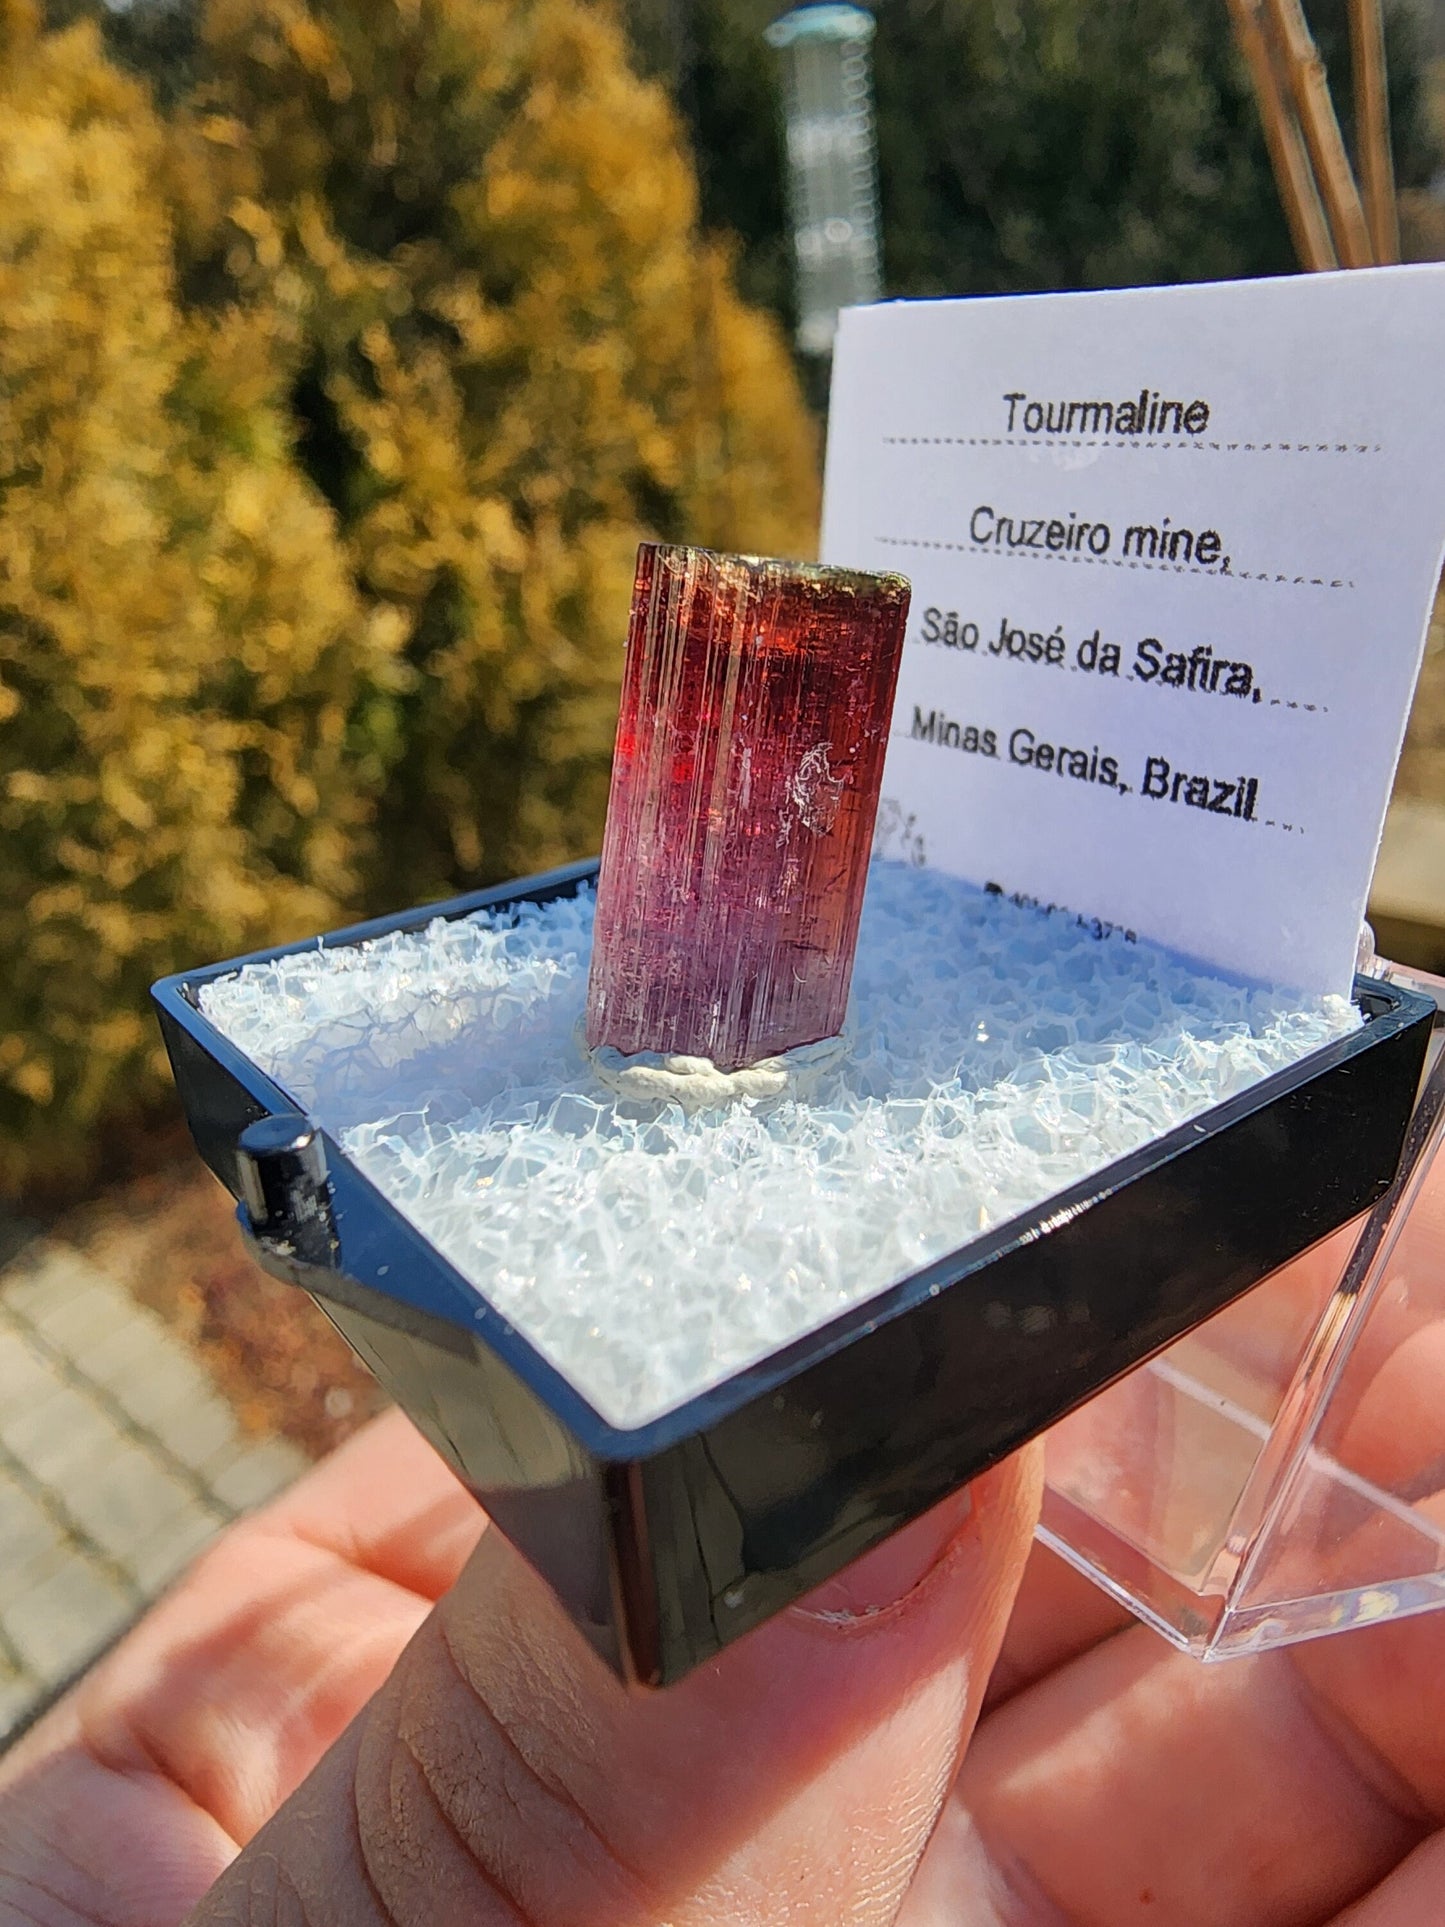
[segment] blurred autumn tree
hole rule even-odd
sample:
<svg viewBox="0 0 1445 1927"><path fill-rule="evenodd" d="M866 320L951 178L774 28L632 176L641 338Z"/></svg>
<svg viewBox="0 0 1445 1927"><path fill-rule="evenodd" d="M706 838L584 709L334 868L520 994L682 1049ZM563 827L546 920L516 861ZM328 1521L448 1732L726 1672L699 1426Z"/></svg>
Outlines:
<svg viewBox="0 0 1445 1927"><path fill-rule="evenodd" d="M650 534L805 553L816 536L815 440L775 324L739 303L724 248L697 238L693 183L664 94L631 75L617 30L577 0L359 0L311 9L292 0L212 0L185 46L186 84L165 115L105 58L95 21L42 35L25 0L0 0L0 944L0 1189L78 1165L97 1119L160 1088L147 982L188 962L324 927L364 899L388 908L594 846L599 836L634 546Z"/></svg>
<svg viewBox="0 0 1445 1927"><path fill-rule="evenodd" d="M362 601L400 625L409 684L399 703L400 756L383 799L372 903L389 908L577 854L599 840L636 542L649 534L769 552L809 553L816 538L816 444L777 325L738 300L724 245L698 237L695 183L664 91L635 77L610 16L572 0L208 0L193 61L197 81L177 125L174 165L188 287L196 305L281 306L293 326L291 399L303 465L334 508Z"/></svg>
<svg viewBox="0 0 1445 1927"><path fill-rule="evenodd" d="M389 703L388 634L360 610L324 502L291 464L262 311L187 322L177 306L167 213L155 183L163 137L142 92L108 65L91 25L42 36L24 0L0 7L0 954L0 1187L76 1168L89 1126L115 1104L156 1088L162 1066L145 990L158 972L326 921L358 882L362 834L383 761L367 738L370 705Z"/></svg>

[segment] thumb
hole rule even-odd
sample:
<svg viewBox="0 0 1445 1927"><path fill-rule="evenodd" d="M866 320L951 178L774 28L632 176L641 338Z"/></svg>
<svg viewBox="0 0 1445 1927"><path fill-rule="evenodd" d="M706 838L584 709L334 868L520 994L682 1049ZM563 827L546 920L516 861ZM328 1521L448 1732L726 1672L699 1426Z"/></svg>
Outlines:
<svg viewBox="0 0 1445 1927"><path fill-rule="evenodd" d="M307 1922L308 1927L518 1927L797 1927L890 1922L899 1908L972 1730L1023 1567L1039 1501L1041 1454L1037 1447L996 1468L676 1686L655 1694L629 1691L604 1669L532 1573L496 1532L487 1532L461 1580L417 1634L382 1692L212 1889L193 1923Z"/></svg>

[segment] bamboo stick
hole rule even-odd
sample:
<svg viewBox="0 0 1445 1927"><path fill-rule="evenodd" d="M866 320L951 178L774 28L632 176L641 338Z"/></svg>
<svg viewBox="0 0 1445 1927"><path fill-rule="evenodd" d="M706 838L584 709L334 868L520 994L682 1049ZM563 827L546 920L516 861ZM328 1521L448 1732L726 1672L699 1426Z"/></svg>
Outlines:
<svg viewBox="0 0 1445 1927"><path fill-rule="evenodd" d="M1346 268L1372 265L1374 256L1360 198L1341 135L1322 60L1306 22L1299 0L1263 0L1264 20L1281 57L1340 261Z"/></svg>
<svg viewBox="0 0 1445 1927"><path fill-rule="evenodd" d="M1338 259L1297 121L1287 101L1259 13L1259 0L1228 0L1237 42L1250 74L1274 175L1299 262L1309 272L1338 267Z"/></svg>
<svg viewBox="0 0 1445 1927"><path fill-rule="evenodd" d="M1400 260L1400 236L1392 160L1382 7L1379 0L1349 0L1356 145L1365 213L1375 261L1394 264Z"/></svg>

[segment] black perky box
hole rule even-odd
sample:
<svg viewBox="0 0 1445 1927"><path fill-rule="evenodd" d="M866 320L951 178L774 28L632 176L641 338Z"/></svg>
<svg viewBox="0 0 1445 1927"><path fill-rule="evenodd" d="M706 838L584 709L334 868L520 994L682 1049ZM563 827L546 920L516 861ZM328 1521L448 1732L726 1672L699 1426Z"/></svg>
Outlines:
<svg viewBox="0 0 1445 1927"><path fill-rule="evenodd" d="M1355 980L1363 1025L634 1431L612 1427L320 1132L311 1132L283 1091L212 1026L197 1007L201 986L242 966L315 947L315 940L169 977L153 990L184 1111L202 1157L241 1203L240 1222L260 1263L309 1292L555 1594L609 1665L630 1682L662 1686L686 1674L1381 1197L1395 1173L1435 1013L1429 999L1384 981ZM596 877L591 862L333 933L322 946L351 945L447 917L570 895Z"/></svg>

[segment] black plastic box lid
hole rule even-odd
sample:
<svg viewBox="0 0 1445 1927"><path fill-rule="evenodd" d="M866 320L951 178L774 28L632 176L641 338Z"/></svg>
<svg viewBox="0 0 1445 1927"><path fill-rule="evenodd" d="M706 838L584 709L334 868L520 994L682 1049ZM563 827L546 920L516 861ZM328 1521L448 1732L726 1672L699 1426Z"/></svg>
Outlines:
<svg viewBox="0 0 1445 1927"><path fill-rule="evenodd" d="M634 1431L612 1427L326 1138L316 1222L281 1234L241 1213L260 1261L309 1291L623 1678L652 1685L670 1683L798 1597L1381 1197L1395 1173L1435 1013L1426 997L1363 977L1355 985L1362 1026ZM314 940L164 979L153 991L182 1102L201 1155L235 1196L242 1196L241 1134L260 1119L283 1119L275 1144L308 1135L288 1096L203 1017L199 987L244 965L315 947ZM572 894L596 873L583 864L330 934L322 945L348 945L448 917Z"/></svg>

